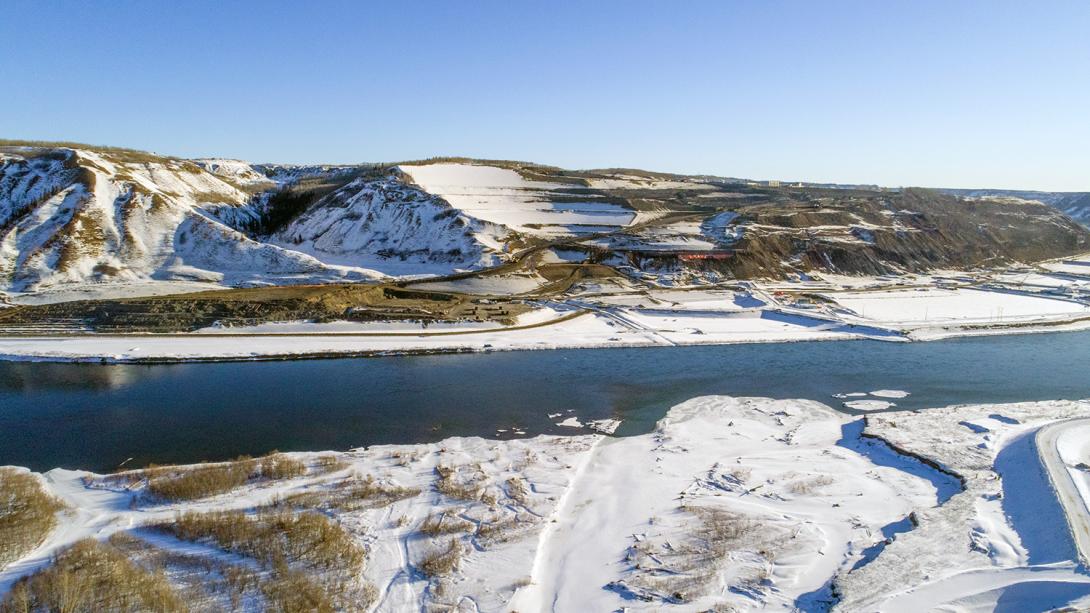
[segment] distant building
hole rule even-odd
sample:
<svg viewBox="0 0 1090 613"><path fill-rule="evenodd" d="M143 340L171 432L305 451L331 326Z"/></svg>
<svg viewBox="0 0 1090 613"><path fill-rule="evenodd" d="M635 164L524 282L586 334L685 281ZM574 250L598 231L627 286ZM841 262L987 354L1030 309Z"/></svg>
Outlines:
<svg viewBox="0 0 1090 613"><path fill-rule="evenodd" d="M777 180L769 180L765 182L766 186L771 187L780 187L781 183Z"/></svg>

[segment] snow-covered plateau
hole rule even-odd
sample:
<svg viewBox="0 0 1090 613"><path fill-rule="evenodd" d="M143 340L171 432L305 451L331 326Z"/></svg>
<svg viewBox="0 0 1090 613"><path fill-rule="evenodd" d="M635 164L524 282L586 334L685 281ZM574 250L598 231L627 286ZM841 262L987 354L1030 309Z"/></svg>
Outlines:
<svg viewBox="0 0 1090 613"><path fill-rule="evenodd" d="M264 467L213 496L171 502L162 483L190 472L231 466L212 464L102 475L59 468L37 476L41 485L66 505L56 527L37 546L0 570L0 593L49 565L53 555L87 537L111 544L140 565L156 561L173 590L184 590L190 607L261 609L277 594L257 587L278 571L244 544L167 527L184 513L242 511L242 515L185 515L192 530L202 516L259 522L273 510L282 515L320 513L364 553L365 563L341 581L322 585L356 595L363 610L555 611L676 610L926 611L1047 610L1090 606L1090 577L1078 560L1086 553L1071 531L1085 527L1088 500L1085 433L1089 403L1068 401L964 406L850 417L814 401L719 397L699 397L672 408L649 434L618 438L604 435L550 436L504 440L453 438L430 444L373 447L342 452L282 454L279 472ZM253 575L255 584L217 588L242 568ZM338 572L336 567L316 572L301 553L285 561L316 574ZM1050 475L1061 474L1070 481L1057 486Z"/></svg>

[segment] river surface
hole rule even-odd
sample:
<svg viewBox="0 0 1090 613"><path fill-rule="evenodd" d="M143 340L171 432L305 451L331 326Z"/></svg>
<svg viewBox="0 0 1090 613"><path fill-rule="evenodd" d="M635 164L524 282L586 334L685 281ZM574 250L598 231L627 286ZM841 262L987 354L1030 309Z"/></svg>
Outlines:
<svg viewBox="0 0 1090 613"><path fill-rule="evenodd" d="M500 437L579 433L584 431L555 425L569 415L585 420L612 417L624 420L618 435L645 433L671 406L698 395L717 394L815 399L839 408L835 393L893 389L907 390L912 396L895 400L899 410L972 403L1090 398L1090 331L972 338L920 343L851 341L740 345L562 350L298 361L132 365L0 363L0 462L45 470L59 466L109 472L127 461L127 466L222 459L274 450L334 450L375 444L425 442L458 435Z"/></svg>

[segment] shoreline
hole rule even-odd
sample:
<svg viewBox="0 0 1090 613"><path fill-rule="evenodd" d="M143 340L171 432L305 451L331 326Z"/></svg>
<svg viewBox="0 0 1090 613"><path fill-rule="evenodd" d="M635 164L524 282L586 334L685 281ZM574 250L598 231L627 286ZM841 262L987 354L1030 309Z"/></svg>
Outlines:
<svg viewBox="0 0 1090 613"><path fill-rule="evenodd" d="M546 323L514 328L448 331L427 334L342 332L306 334L278 333L246 334L218 333L115 333L42 336L0 336L0 362L132 364L218 363L370 358L560 350L767 344L871 340L898 343L928 342L964 338L1076 332L1090 330L1090 318L1051 323L1016 323L1000 326L972 327L944 326L899 330L844 324L849 328L867 328L887 332L887 335L850 331L827 334L814 333L795 338L756 335L739 339L687 339L683 341L649 338L591 342L560 342L548 344L541 338L522 339L509 345L485 343L419 346L421 341L433 337L452 337L510 333L533 328L544 330L550 325L582 318L590 313L577 313ZM293 339L314 342L350 339L399 339L415 340L418 346L346 348L329 347L302 351L280 351L233 353L227 348L208 347L208 352L182 355L170 355L165 344L159 350L164 353L148 356L122 355L116 352L75 352L64 354L8 349L7 344L55 344L59 348L73 341L126 340L131 342L150 341L206 341L210 344L227 339L249 342L266 339Z"/></svg>
<svg viewBox="0 0 1090 613"><path fill-rule="evenodd" d="M68 503L67 523L0 572L0 593L49 564L55 554L88 535L110 545L109 534L129 534L140 551L218 554L214 548L194 549L155 530L180 512L260 511L294 496L337 496L338 484L353 484L353 471L375 476L372 482L406 495L359 511L334 507L329 516L340 525L367 526L368 564L362 578L385 594L424 557L453 538L465 544L460 553L474 562L452 572L456 583L490 605L536 610L547 602L591 602L601 610L628 603L635 610L656 610L678 601L655 572L668 561L677 563L682 578L711 587L723 583L752 591L686 591L684 604L703 607L724 599L741 607L755 593L770 604L806 609L819 601L853 610L864 608L919 610L968 598L996 599L995 587L1044 584L1078 588L1066 600L1084 603L1090 580L1062 546L1047 549L1018 514L1006 521L1013 498L997 495L1012 487L1028 487L1057 518L1066 514L1054 483L1026 483L1020 455L1033 450L1021 443L1082 414L1086 401L1054 401L946 406L896 417L842 415L829 405L809 400L710 395L695 397L672 407L647 434L618 438L598 433L493 441L480 437L453 437L430 443L360 447L347 450L279 453L306 468L293 477L253 477L227 491L192 500L162 500L147 491L153 476L138 468L108 474L62 469L34 473L48 493ZM436 537L424 527L436 513L470 517L477 528ZM698 548L708 534L719 534L722 547L709 549L702 563L675 555L675 543ZM417 578L400 597L399 605L435 603L429 582ZM172 474L234 465L236 461L162 465ZM481 490L467 498L442 482L450 474ZM642 563L619 568L607 562L627 554ZM1050 530L1065 540L1066 526ZM1028 556L1050 555L1045 565ZM636 495L641 504L620 504Z"/></svg>

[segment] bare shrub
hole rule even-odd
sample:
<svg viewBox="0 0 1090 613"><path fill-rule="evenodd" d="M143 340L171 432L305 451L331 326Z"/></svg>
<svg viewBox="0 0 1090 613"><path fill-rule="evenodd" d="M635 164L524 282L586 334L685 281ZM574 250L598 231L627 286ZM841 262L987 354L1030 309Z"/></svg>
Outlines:
<svg viewBox="0 0 1090 613"><path fill-rule="evenodd" d="M819 489L834 483L834 479L827 475L820 475L794 481L787 487L793 494L800 495L808 495Z"/></svg>
<svg viewBox="0 0 1090 613"><path fill-rule="evenodd" d="M182 539L191 541L210 540L223 549L252 557L269 565L282 561L293 564L297 563L316 568L360 568L364 560L364 552L347 531L323 515L311 512L295 513L288 511L264 510L251 516L239 511L189 512L179 514L173 522L159 525L161 529Z"/></svg>
<svg viewBox="0 0 1090 613"><path fill-rule="evenodd" d="M486 477L478 464L470 474L466 475L457 468L443 465L437 465L434 470L438 477L435 485L438 492L456 500L473 501L480 501L485 492L485 485Z"/></svg>
<svg viewBox="0 0 1090 613"><path fill-rule="evenodd" d="M172 502L198 499L223 494L242 486L255 479L261 478L275 480L294 478L306 474L306 467L304 463L278 451L257 459L243 456L233 461L193 466L153 466L143 470L127 472L103 478L107 483L124 484L143 478L147 479L147 492L155 498Z"/></svg>
<svg viewBox="0 0 1090 613"><path fill-rule="evenodd" d="M261 582L258 572L249 567L227 561L215 556L199 555L161 548L125 532L117 532L109 537L108 543L124 553L130 561L149 569L164 569L172 584L181 595L190 609L199 610L216 610L227 604L230 610L238 610L242 605L244 598L256 597Z"/></svg>
<svg viewBox="0 0 1090 613"><path fill-rule="evenodd" d="M780 544L781 531L772 526L764 525L752 519L722 508L707 506L682 506L681 510L694 516L696 520L683 541L667 543L654 539L647 539L632 546L627 557L630 564L638 570L637 575L630 583L630 588L640 592L641 597L672 602L688 602L699 596L715 583L716 577L729 559L734 573L732 586L739 589L760 590L760 581Z"/></svg>
<svg viewBox="0 0 1090 613"><path fill-rule="evenodd" d="M323 586L309 578L307 573L284 568L262 583L261 590L266 600L268 610L286 613L331 613L337 609L331 595Z"/></svg>
<svg viewBox="0 0 1090 613"><path fill-rule="evenodd" d="M306 467L304 463L284 454L275 452L260 459L260 469L262 477L275 480L299 477L306 473Z"/></svg>
<svg viewBox="0 0 1090 613"><path fill-rule="evenodd" d="M437 550L427 555L420 561L419 568L424 574L430 578L434 578L444 576L457 569L464 553L463 545L457 539L452 539L445 550Z"/></svg>
<svg viewBox="0 0 1090 613"><path fill-rule="evenodd" d="M344 489L345 498L341 507L351 511L355 504L363 503L368 506L385 506L397 501L413 497L421 493L420 489L378 483L373 476L369 475L362 479L358 479Z"/></svg>
<svg viewBox="0 0 1090 613"><path fill-rule="evenodd" d="M47 493L38 479L32 474L9 467L0 468L0 568L22 557L40 544L57 524L56 514L65 507L60 501Z"/></svg>
<svg viewBox="0 0 1090 613"><path fill-rule="evenodd" d="M473 530L474 525L470 522L447 512L444 512L437 515L428 515L423 521L418 529L422 534L433 537L448 534L463 533L467 533Z"/></svg>
<svg viewBox="0 0 1090 613"><path fill-rule="evenodd" d="M241 458L235 461L191 467L161 468L156 467L148 470L148 480L147 491L157 498L169 501L177 501L192 500L226 493L245 484L255 472L256 461L250 458Z"/></svg>
<svg viewBox="0 0 1090 613"><path fill-rule="evenodd" d="M377 599L378 593L372 584L355 582L351 576L334 577L290 569L284 565L280 565L260 583L260 590L265 599L264 610L283 613L299 613L345 611L364 611Z"/></svg>
<svg viewBox="0 0 1090 613"><path fill-rule="evenodd" d="M323 474L340 471L350 466L346 461L333 454L326 454L317 457L313 467L314 473Z"/></svg>
<svg viewBox="0 0 1090 613"><path fill-rule="evenodd" d="M535 525L535 520L531 518L515 516L502 517L480 522L477 529L476 535L481 544L486 546L508 541L515 535Z"/></svg>
<svg viewBox="0 0 1090 613"><path fill-rule="evenodd" d="M114 546L85 538L54 557L52 565L16 583L0 605L0 613L27 611L87 612L94 611L159 611L163 612L186 611L187 607L162 572L153 572L131 562Z"/></svg>
<svg viewBox="0 0 1090 613"><path fill-rule="evenodd" d="M330 489L295 493L280 500L275 504L281 506L330 510L349 512L370 508L378 508L387 506L397 501L413 497L420 494L420 489L380 483L372 476L361 478L356 476L336 482Z"/></svg>
<svg viewBox="0 0 1090 613"><path fill-rule="evenodd" d="M517 503L525 507L528 503L529 490L524 479L516 477L511 477L506 482L508 496Z"/></svg>
<svg viewBox="0 0 1090 613"><path fill-rule="evenodd" d="M345 529L325 516L314 512L294 513L290 511L265 508L251 515L236 511L180 514L174 522L158 526L163 530L185 540L211 542L223 549L256 559L270 571L259 578L259 586L267 610L286 612L349 610L365 609L378 596L375 587L358 579L365 559L365 552Z"/></svg>

